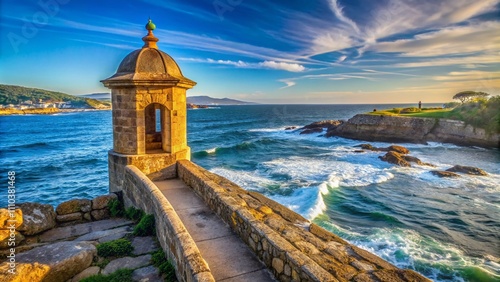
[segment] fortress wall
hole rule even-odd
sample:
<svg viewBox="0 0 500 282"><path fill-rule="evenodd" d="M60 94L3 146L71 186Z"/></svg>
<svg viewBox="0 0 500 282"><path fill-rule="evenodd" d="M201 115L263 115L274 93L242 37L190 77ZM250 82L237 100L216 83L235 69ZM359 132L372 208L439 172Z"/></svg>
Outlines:
<svg viewBox="0 0 500 282"><path fill-rule="evenodd" d="M278 203L258 193L247 191L230 181L206 170L187 160L179 160L177 164L178 177L195 190L215 213L228 224L264 263L280 281L430 281L414 271L400 269L380 258L347 242Z"/></svg>
<svg viewBox="0 0 500 282"><path fill-rule="evenodd" d="M195 243L171 205L162 193L150 179L136 167L128 164L125 168L123 180L123 198L126 207L133 206L141 209L148 214L153 214L155 218L157 237L163 250L175 266L177 277L183 281L189 282L194 281L215 281L206 262L202 257Z"/></svg>

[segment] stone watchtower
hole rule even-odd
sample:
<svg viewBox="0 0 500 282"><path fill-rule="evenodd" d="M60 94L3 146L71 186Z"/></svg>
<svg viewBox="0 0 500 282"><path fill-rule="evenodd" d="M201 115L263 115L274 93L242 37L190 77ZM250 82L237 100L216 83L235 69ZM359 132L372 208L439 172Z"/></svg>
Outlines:
<svg viewBox="0 0 500 282"><path fill-rule="evenodd" d="M176 62L167 54L159 50L157 46L158 39L153 34L155 26L150 19L146 26L148 34L141 39L145 42L143 47L128 54L119 65L117 72L113 76L101 81L105 86L111 89L112 102L113 148L108 155L110 186L110 192L120 191L122 186L125 165L134 165L147 175L154 173L174 164L181 159L190 159L190 149L187 145L187 126L186 91L194 86L195 82L183 76L182 72Z"/></svg>

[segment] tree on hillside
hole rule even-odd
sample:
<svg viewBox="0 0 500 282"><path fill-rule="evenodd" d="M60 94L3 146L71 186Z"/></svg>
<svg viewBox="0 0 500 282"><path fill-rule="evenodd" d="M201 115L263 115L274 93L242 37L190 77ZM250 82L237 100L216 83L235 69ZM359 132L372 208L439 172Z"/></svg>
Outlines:
<svg viewBox="0 0 500 282"><path fill-rule="evenodd" d="M484 98L488 96L489 96L489 94L484 92L468 91L463 91L454 95L453 98L454 99L460 100L462 104L466 102L472 101L473 99L480 98Z"/></svg>

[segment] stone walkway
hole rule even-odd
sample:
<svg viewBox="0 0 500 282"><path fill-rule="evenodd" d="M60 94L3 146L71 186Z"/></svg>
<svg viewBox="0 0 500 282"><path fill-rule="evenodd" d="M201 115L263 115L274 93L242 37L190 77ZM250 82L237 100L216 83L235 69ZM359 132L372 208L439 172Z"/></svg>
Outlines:
<svg viewBox="0 0 500 282"><path fill-rule="evenodd" d="M259 261L255 255L243 241L235 234L230 229L226 224L211 211L200 197L180 179L171 179L167 180L154 182L171 204L195 242L202 256L208 264L213 276L216 281L234 282L255 281L263 282L268 281L275 281L273 277L267 269L264 264Z"/></svg>

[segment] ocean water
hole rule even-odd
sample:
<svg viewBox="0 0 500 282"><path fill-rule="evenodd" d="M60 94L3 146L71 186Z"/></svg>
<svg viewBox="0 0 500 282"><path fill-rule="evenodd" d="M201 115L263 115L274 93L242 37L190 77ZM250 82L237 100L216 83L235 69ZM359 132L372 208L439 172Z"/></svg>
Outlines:
<svg viewBox="0 0 500 282"><path fill-rule="evenodd" d="M445 169L457 164L475 166L483 169L490 174L484 177L463 175L457 179L442 179L429 174L432 168L421 166L402 168L381 161L379 152L354 153L355 146L365 142L339 138L324 138L321 134L301 135L296 130L284 130L289 126L302 126L312 122L327 119L346 119L358 113L401 105L255 105L251 106L229 106L188 111L188 139L194 162L235 182L246 189L261 192L347 240L382 257L400 267L413 269L436 281L500 281L500 150L431 143L427 145L415 144L400 144L410 149L412 155L436 165L438 169ZM1 145L0 174L6 183L7 171L16 170L17 202L37 201L56 205L61 202L76 197L90 198L107 192L107 151L112 148L111 111L83 112L45 116L16 116L0 117ZM375 146L387 146L391 143L371 142ZM7 205L5 193L0 203Z"/></svg>

